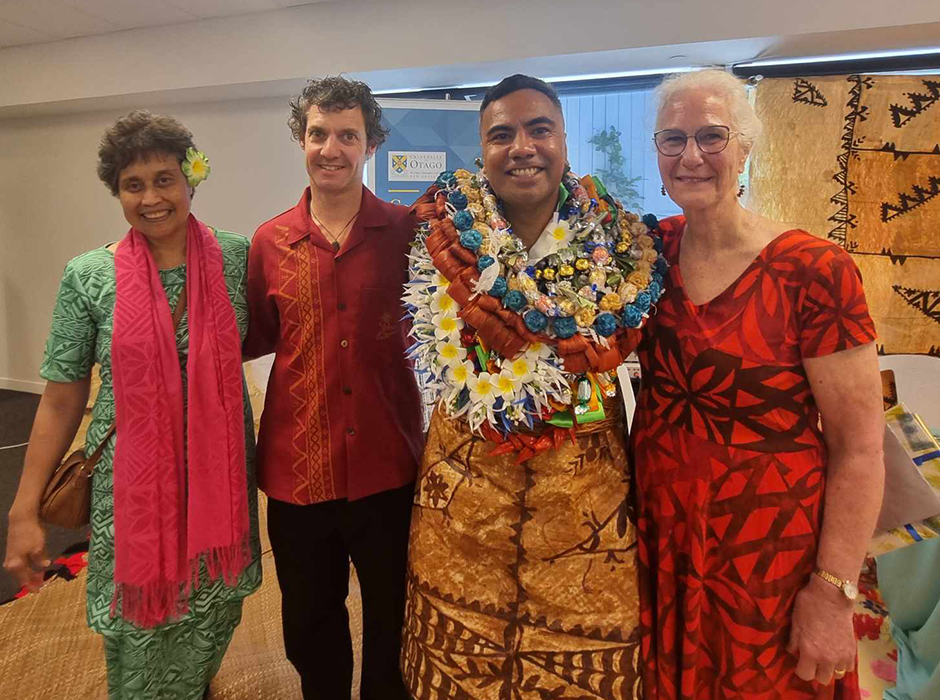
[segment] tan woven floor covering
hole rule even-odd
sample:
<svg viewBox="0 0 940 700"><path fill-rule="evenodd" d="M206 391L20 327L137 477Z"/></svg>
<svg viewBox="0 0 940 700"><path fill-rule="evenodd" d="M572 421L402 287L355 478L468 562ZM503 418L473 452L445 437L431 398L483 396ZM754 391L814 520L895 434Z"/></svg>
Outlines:
<svg viewBox="0 0 940 700"><path fill-rule="evenodd" d="M51 697L106 699L107 689L103 649L100 636L88 629L85 622L85 571L76 580L69 582L58 580L48 583L39 594L28 596L0 608L0 699L43 700ZM260 590L245 600L243 620L236 633L219 673L212 683L210 697L216 700L292 700L301 698L299 678L286 658L281 633L280 594L264 525L266 502L261 498L264 581ZM361 628L361 606L358 583L353 573L350 583L349 610L355 658L353 699L358 698Z"/></svg>
<svg viewBox="0 0 940 700"><path fill-rule="evenodd" d="M100 636L88 629L85 620L85 570L72 582L58 580L48 583L39 594L30 595L0 608L0 700L46 700L50 698L107 699L107 687L103 648ZM266 500L262 494L260 501L260 522L262 542L264 579L261 589L246 599L242 623L237 630L219 673L211 684L210 698L214 700L299 700L301 696L299 677L286 659L281 632L280 595L266 528ZM350 579L349 610L354 652L353 700L358 698L361 652L362 612L358 583L354 571ZM264 394L249 380L256 417L260 415ZM75 442L80 445L84 438L84 424ZM322 644L330 640L315 640Z"/></svg>

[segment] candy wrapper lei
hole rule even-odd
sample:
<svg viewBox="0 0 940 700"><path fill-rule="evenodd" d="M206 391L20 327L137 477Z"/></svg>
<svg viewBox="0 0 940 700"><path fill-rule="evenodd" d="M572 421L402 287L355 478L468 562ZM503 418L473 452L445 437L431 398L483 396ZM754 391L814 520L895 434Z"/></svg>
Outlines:
<svg viewBox="0 0 940 700"><path fill-rule="evenodd" d="M558 212L530 252L514 234L483 173L444 172L417 204L435 211L419 229L410 257L410 278L403 299L412 320L413 346L408 350L425 388L438 397L447 415L466 419L472 430L490 437L534 429L541 421L565 428L603 416L602 398L616 396L616 368L638 342L639 330L659 299L666 267L654 217L641 218L624 210L595 177L578 178L567 172L561 187Z"/></svg>

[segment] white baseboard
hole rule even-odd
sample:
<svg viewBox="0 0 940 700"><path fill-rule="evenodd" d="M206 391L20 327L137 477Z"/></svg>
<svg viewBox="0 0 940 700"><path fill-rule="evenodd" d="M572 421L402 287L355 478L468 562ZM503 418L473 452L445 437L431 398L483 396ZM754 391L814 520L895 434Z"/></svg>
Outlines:
<svg viewBox="0 0 940 700"><path fill-rule="evenodd" d="M42 394L45 387L46 383L41 381L27 381L8 378L0 377L0 389L4 389L29 393Z"/></svg>

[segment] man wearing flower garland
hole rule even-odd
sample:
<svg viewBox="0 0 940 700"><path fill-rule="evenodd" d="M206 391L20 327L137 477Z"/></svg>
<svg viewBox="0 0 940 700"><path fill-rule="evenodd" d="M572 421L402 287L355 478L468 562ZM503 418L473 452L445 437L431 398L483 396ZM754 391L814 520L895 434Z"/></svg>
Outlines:
<svg viewBox="0 0 940 700"><path fill-rule="evenodd" d="M350 557L356 567L363 599L363 640L361 696L364 700L407 699L398 667L404 599L404 570L415 470L423 445L420 398L412 369L405 359L406 335L398 296L407 278L407 254L416 224L405 208L381 202L362 184L363 165L385 138L380 109L367 85L339 77L312 80L292 104L289 126L304 152L309 185L296 206L259 227L253 239L249 258L248 289L251 317L246 353L253 356L276 352L260 426L258 461L260 486L268 496L268 525L282 597L283 628L287 656L300 674L305 698L350 698L353 661L346 603Z"/></svg>
<svg viewBox="0 0 940 700"><path fill-rule="evenodd" d="M635 532L625 450L623 412L614 372L639 339L639 329L660 292L664 265L658 256L659 244L639 217L624 210L594 177L577 178L567 170L563 109L555 91L542 80L515 74L489 90L480 108L483 172L444 172L414 207L423 224L411 260L411 282L404 297L413 322L411 355L438 399L419 473L409 549L408 592L402 658L404 682L417 700L571 697L611 700L641 698Z"/></svg>

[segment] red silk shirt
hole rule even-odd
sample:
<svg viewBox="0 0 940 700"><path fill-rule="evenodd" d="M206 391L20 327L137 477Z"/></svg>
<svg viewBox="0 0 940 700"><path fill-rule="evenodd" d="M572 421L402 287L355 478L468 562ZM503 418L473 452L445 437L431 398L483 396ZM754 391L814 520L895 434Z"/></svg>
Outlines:
<svg viewBox="0 0 940 700"><path fill-rule="evenodd" d="M407 255L416 224L405 207L383 203L364 186L359 216L338 254L311 219L309 187L296 206L260 226L252 239L248 268L249 332L244 351L249 358L276 352L266 395L257 452L259 485L269 497L296 504L309 504L343 498L354 500L413 482L424 444L419 390L411 366L405 359L408 329L400 299L407 276Z"/></svg>

